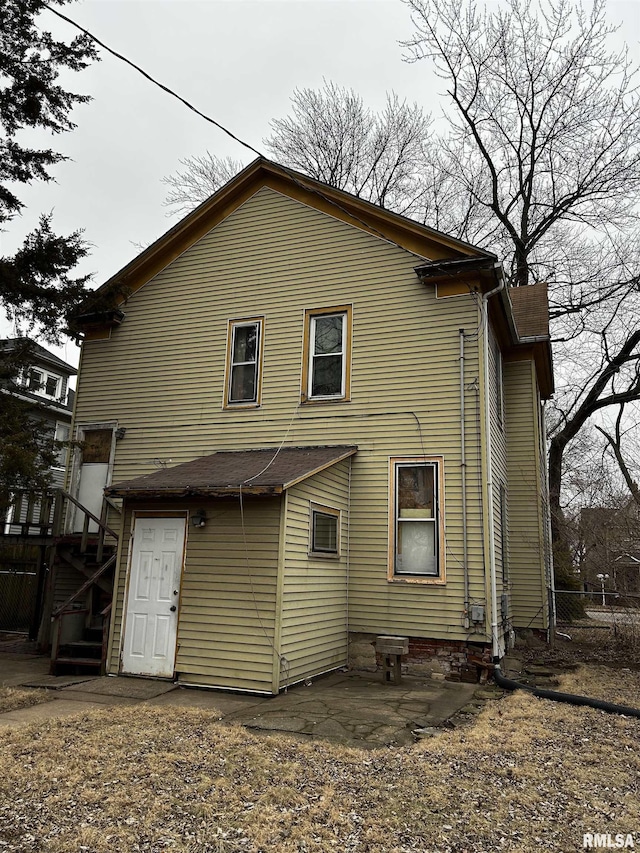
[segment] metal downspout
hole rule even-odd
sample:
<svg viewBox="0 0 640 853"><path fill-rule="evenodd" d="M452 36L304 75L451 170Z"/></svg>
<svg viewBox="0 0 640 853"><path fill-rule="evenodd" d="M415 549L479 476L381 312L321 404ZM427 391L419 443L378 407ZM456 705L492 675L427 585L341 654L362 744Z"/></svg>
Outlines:
<svg viewBox="0 0 640 853"><path fill-rule="evenodd" d="M549 491L549 482L546 464L547 457L544 456L542 462L544 469L544 480L546 511L546 529L548 556L546 566L547 576L548 614L549 623L547 631L547 639L551 648L555 648L556 624L557 617L556 606L555 575L554 567L551 522L551 515ZM545 455L547 451L546 403L542 404L542 447Z"/></svg>
<svg viewBox="0 0 640 853"><path fill-rule="evenodd" d="M464 605L463 624L465 629L469 629L470 625L469 610L470 587L468 559L467 524L466 479L466 446L465 423L465 367L464 328L459 328L460 352L460 440L461 462L462 521L463 554L464 590Z"/></svg>
<svg viewBox="0 0 640 853"><path fill-rule="evenodd" d="M487 471L486 488L488 523L489 549L491 625L492 655L495 664L500 658L500 651L498 633L497 579L496 574L495 549L495 537L493 505L491 424L491 415L489 386L489 337L488 304L489 298L503 290L505 286L501 265L495 264L496 274L500 276L500 282L498 286L482 296L483 355L484 403L485 428L487 448Z"/></svg>

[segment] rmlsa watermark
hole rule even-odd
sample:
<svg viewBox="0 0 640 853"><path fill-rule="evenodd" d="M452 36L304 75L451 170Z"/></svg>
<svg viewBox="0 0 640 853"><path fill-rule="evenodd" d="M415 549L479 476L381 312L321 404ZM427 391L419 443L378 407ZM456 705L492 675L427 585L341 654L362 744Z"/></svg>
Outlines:
<svg viewBox="0 0 640 853"><path fill-rule="evenodd" d="M620 833L613 834L609 833L585 833L583 836L583 848L588 849L635 849L635 840L633 835Z"/></svg>

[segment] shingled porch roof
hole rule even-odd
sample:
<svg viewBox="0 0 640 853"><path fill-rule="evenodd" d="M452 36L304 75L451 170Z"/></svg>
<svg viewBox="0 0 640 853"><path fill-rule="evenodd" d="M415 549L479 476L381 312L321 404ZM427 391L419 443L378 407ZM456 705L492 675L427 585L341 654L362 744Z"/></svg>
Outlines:
<svg viewBox="0 0 640 853"><path fill-rule="evenodd" d="M277 495L299 482L356 453L357 446L313 446L216 452L173 467L164 469L107 487L104 494L111 497L144 497L148 498L201 496L206 497L225 497L237 495L241 492L246 495Z"/></svg>

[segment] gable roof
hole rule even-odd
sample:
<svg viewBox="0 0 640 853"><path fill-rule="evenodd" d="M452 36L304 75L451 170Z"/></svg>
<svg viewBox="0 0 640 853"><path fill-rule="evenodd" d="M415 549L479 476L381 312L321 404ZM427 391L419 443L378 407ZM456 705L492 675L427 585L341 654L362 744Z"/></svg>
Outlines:
<svg viewBox="0 0 640 853"><path fill-rule="evenodd" d="M105 491L108 496L131 497L183 497L196 496L221 497L234 496L240 493L248 495L277 495L299 482L356 453L357 446L308 446L307 447L271 448L255 450L219 452L108 487Z"/></svg>
<svg viewBox="0 0 640 853"><path fill-rule="evenodd" d="M26 338L10 338L0 340L0 357L5 353L9 353L16 352L19 348L24 347L28 350L29 357L35 362L41 362L59 370L61 372L68 375L77 375L77 369L46 349L36 342Z"/></svg>
<svg viewBox="0 0 640 853"><path fill-rule="evenodd" d="M115 304L120 304L234 211L261 188L268 187L409 251L419 259L436 259L474 257L495 259L494 255L467 243L290 169L263 158L258 158L158 239L95 291L82 306L72 322L74 329L82 330L85 324L96 325L96 311L113 309Z"/></svg>

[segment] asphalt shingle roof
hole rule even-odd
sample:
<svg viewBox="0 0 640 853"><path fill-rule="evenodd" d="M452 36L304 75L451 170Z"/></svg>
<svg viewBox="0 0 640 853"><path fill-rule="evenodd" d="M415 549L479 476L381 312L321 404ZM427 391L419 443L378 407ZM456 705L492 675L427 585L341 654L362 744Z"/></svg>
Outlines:
<svg viewBox="0 0 640 853"><path fill-rule="evenodd" d="M547 296L547 285L544 281L532 285L519 287L513 287L508 290L511 301L519 338L549 336L549 316Z"/></svg>
<svg viewBox="0 0 640 853"><path fill-rule="evenodd" d="M234 451L222 451L113 485L106 489L106 495L123 497L144 496L223 496L237 494L241 488L243 493L268 495L279 494L287 488L355 453L356 446L315 446Z"/></svg>

